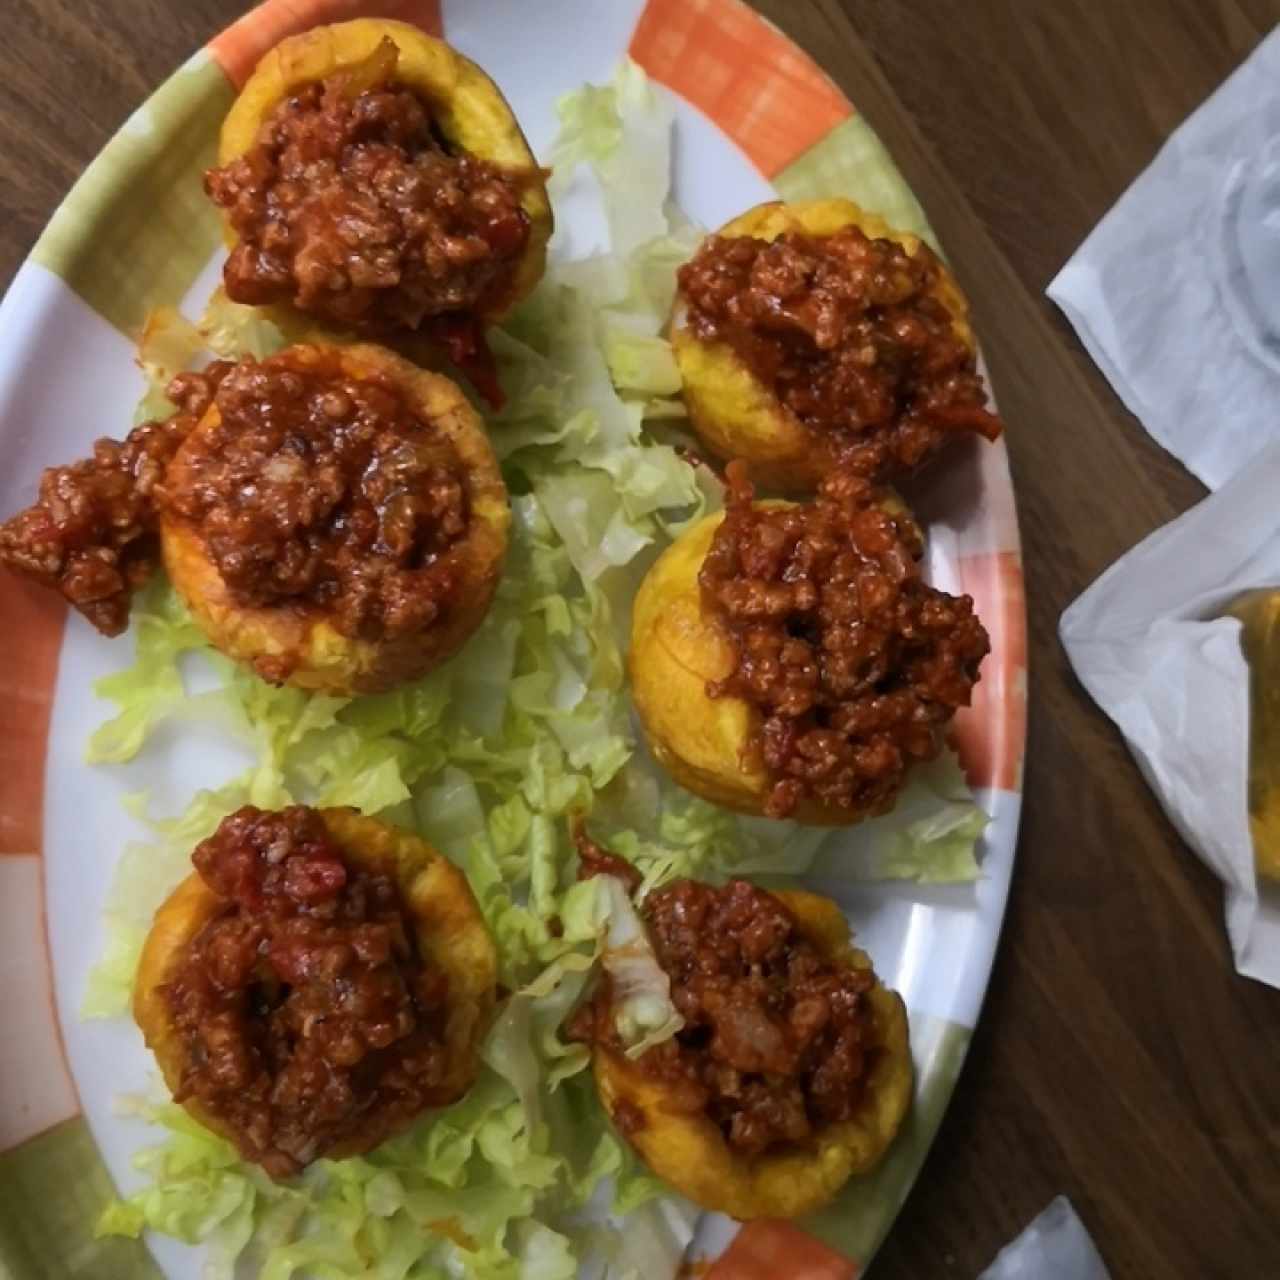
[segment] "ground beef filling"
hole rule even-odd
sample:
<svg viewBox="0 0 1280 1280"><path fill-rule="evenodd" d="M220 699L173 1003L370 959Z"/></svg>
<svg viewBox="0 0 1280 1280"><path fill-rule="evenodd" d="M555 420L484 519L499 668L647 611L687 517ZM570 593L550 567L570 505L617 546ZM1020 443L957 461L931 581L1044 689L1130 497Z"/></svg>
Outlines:
<svg viewBox="0 0 1280 1280"><path fill-rule="evenodd" d="M229 816L192 854L199 876L225 901L222 910L188 944L163 991L187 1055L176 1099L195 1099L229 1126L242 1156L261 1164L274 1177L288 1177L336 1146L370 1133L389 1134L438 1101L446 1064L444 1036L447 977L424 966L393 874L349 867L316 811L299 806L270 814L248 806Z"/></svg>
<svg viewBox="0 0 1280 1280"><path fill-rule="evenodd" d="M246 358L224 378L215 395L221 422L190 440L164 498L168 509L194 523L206 551L238 603L250 607L296 604L322 607L335 627L350 636L377 639L421 631L437 623L447 612L461 583L457 553L470 521L462 464L452 443L419 418L399 390L387 380L346 376L337 358L305 363L287 353L259 362Z"/></svg>
<svg viewBox="0 0 1280 1280"><path fill-rule="evenodd" d="M736 464L731 464L727 512L699 574L704 607L720 620L733 644L737 663L727 678L707 684L711 697L740 697L759 710L757 744L773 781L765 806L769 816L787 817L804 798L831 809L870 813L891 806L912 763L933 758L941 749L943 728L959 707L968 705L989 640L968 596L953 597L924 583L916 562L921 550L914 525L882 508L883 492L852 472L832 474L809 504L757 508Z"/></svg>
<svg viewBox="0 0 1280 1280"><path fill-rule="evenodd" d="M995 438L1002 426L985 408L986 397L972 351L954 334L950 313L932 292L942 267L927 247L912 256L891 239L871 239L852 226L822 238L789 231L770 243L751 237L710 237L679 273L679 290L688 307L688 323L697 338L728 343L753 372L836 459L850 462L869 474L917 467L959 430Z"/></svg>
<svg viewBox="0 0 1280 1280"><path fill-rule="evenodd" d="M742 880L718 888L683 880L650 894L642 909L658 961L671 980L672 999L685 1024L672 1039L650 1049L638 1060L645 1071L673 1085L673 1105L705 1113L718 1127L730 1147L748 1157L808 1141L819 1128L850 1118L862 1101L867 1074L874 1062L866 994L875 984L871 972L831 965L799 931L793 916L777 897ZM572 1028L572 1034L619 1047L609 1008L610 993L606 983ZM643 1116L625 1115L623 1131L643 1129Z"/></svg>
<svg viewBox="0 0 1280 1280"><path fill-rule="evenodd" d="M23 573L57 591L103 634L118 635L126 629L133 592L148 578L159 559L157 487L173 455L208 406L229 364L217 361L203 372L178 375L166 390L179 411L167 421L148 421L134 428L123 442L105 438L97 441L91 458L45 470L36 503L0 525L0 563Z"/></svg>
<svg viewBox="0 0 1280 1280"><path fill-rule="evenodd" d="M644 879L637 869L626 859L609 851L590 838L582 821L578 820L574 825L572 833L575 847L579 857L578 880L586 880L598 875L611 875L621 881L629 893L637 892Z"/></svg>
<svg viewBox="0 0 1280 1280"><path fill-rule="evenodd" d="M374 336L429 327L432 319L490 308L507 297L530 234L518 180L447 143L434 125L428 106L411 90L395 84L397 49L386 40L365 63L304 87L280 104L263 124L255 146L242 157L205 175L206 192L225 211L239 239L223 270L226 290L235 301L258 305L284 301L336 325Z"/></svg>

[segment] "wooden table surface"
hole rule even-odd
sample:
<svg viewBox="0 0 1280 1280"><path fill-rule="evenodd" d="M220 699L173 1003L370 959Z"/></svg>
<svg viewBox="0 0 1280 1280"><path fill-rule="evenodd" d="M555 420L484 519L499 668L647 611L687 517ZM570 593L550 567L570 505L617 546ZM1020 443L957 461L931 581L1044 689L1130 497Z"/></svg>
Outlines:
<svg viewBox="0 0 1280 1280"><path fill-rule="evenodd" d="M1182 119L1237 65L1280 17L1277 0L760 0L757 6L825 65L888 145L927 209L972 299L1008 429L1026 555L1032 655L1030 740L1022 837L1008 919L983 1017L952 1106L925 1169L875 1267L880 1280L973 1276L1057 1193L1069 1194L1117 1278L1256 1280L1280 1276L1280 993L1235 976L1223 928L1220 890L1164 819L1117 734L1073 679L1055 635L1060 611L1119 554L1198 499L1203 490L1130 420L1043 292L1054 273ZM0 281L6 283L67 188L132 108L193 49L245 8L234 0L5 0L0 87Z"/></svg>

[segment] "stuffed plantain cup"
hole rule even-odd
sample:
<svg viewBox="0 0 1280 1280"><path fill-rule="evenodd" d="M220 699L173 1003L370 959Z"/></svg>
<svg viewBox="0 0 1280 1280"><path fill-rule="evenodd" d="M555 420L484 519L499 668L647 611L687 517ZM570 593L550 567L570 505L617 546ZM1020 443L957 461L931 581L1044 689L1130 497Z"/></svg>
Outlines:
<svg viewBox="0 0 1280 1280"><path fill-rule="evenodd" d="M504 485L481 421L455 384L378 346L296 345L266 360L216 361L201 372L179 374L166 389L177 410L168 420L141 423L122 441L99 439L91 457L45 471L36 501L0 525L0 563L58 592L107 636L125 631L134 594L162 557L173 582L214 645L270 681L342 695L383 690L421 676L459 649L486 614L502 570L510 515Z"/></svg>
<svg viewBox="0 0 1280 1280"><path fill-rule="evenodd" d="M703 442L722 459L743 459L757 483L779 491L812 491L835 464L848 461L877 478L913 470L962 433L996 437L1002 424L988 411L965 300L949 271L924 243L845 199L761 204L723 226L681 270L671 337L692 425Z"/></svg>
<svg viewBox="0 0 1280 1280"><path fill-rule="evenodd" d="M219 368L210 406L169 463L160 508L161 546L170 578L215 646L272 681L341 695L386 689L421 676L454 653L483 619L501 573L510 516L502 479L479 417L454 383L373 345L330 347L301 345L260 362L250 359Z"/></svg>
<svg viewBox="0 0 1280 1280"><path fill-rule="evenodd" d="M634 605L629 663L634 702L651 752L679 784L714 803L742 812L824 825L847 825L891 809L913 764L939 754L946 724L959 706L967 705L989 642L967 596L954 598L925 584L919 572L922 538L914 521L892 494L851 473L834 474L810 503L755 502L736 464L731 464L727 512L706 517L668 548L645 576Z"/></svg>
<svg viewBox="0 0 1280 1280"><path fill-rule="evenodd" d="M879 983L865 954L851 947L847 922L833 902L805 891L768 892L736 880L719 889L684 880L650 894L642 909L659 964L671 980L671 998L684 1023L672 1038L633 1057L619 1040L608 981L602 981L591 1004L575 1017L572 1033L592 1043L593 1071L600 1099L615 1124L654 1172L701 1207L741 1218L796 1218L829 1202L851 1176L871 1170L893 1140L909 1106L914 1080L902 999Z"/></svg>
<svg viewBox="0 0 1280 1280"><path fill-rule="evenodd" d="M480 68L443 42L399 21L363 18L320 27L285 40L263 57L232 107L220 134L219 167L208 172L205 188L223 213L231 252L224 271L225 289L234 301L268 307L288 336L299 336L299 323L396 342L417 335L444 349L489 398L499 397L482 330L502 318L541 278L553 223L544 177L502 92Z"/></svg>
<svg viewBox="0 0 1280 1280"><path fill-rule="evenodd" d="M495 1007L497 961L493 943L463 874L423 840L351 810L296 807L273 813L247 807L231 815L192 854L196 869L160 907L145 944L134 988L134 1014L174 1096L196 1119L276 1177L289 1177L315 1159L364 1153L413 1122L424 1110L449 1104L465 1094L479 1071L480 1047Z"/></svg>

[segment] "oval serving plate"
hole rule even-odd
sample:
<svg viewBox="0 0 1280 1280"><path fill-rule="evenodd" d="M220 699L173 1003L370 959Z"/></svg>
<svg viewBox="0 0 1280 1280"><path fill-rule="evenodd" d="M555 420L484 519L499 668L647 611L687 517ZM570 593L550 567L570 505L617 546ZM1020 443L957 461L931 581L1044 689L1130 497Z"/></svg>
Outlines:
<svg viewBox="0 0 1280 1280"><path fill-rule="evenodd" d="M221 257L216 217L199 186L225 112L258 57L283 36L322 22L364 15L396 17L443 35L488 70L508 96L536 152L544 159L556 129L555 99L585 81L604 82L625 53L671 94L676 110L675 194L687 214L711 227L762 199L848 195L903 228L930 236L924 215L878 140L831 81L777 30L737 0L543 0L534 23L501 0L268 0L202 49L135 113L76 184L15 279L0 309L0 512L23 506L46 464L84 454L97 435L123 435L143 386L134 359L135 339L150 308L180 302L195 316L216 279ZM87 975L103 948L102 916L115 860L135 832L120 799L144 788L187 795L235 766L177 732L132 765L92 769L82 763L85 738L107 715L92 683L129 661L130 643L109 644L36 589L2 573L0 597L6 644L0 679L0 1180L0 1272L95 1277L196 1277L199 1254L176 1243L93 1238L93 1224L114 1190L139 1184L129 1160L155 1133L112 1109L115 1096L139 1089L153 1067L132 1023L78 1020ZM1017 832L1025 722L1026 643L1021 564L1004 440L991 447L963 449L913 496L930 529L929 572L939 587L971 594L993 640L973 708L957 720L957 745L976 798L992 819L979 849L983 876L972 886L933 888L890 882L835 890L886 983L902 992L910 1013L918 1092L906 1127L878 1171L850 1186L830 1209L799 1224L736 1224L708 1214L689 1249L689 1260L715 1259L715 1280L785 1272L792 1277L852 1277L865 1267L915 1179L952 1091L982 1002L1003 915ZM575 252L590 220L562 207Z"/></svg>

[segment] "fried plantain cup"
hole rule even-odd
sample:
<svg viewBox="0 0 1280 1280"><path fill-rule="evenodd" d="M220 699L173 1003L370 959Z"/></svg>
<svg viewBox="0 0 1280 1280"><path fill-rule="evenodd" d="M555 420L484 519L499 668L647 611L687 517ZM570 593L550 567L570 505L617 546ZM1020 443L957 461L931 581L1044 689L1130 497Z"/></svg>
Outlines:
<svg viewBox="0 0 1280 1280"><path fill-rule="evenodd" d="M444 1032L445 1068L429 1105L445 1106L465 1095L480 1070L480 1053L497 1001L497 951L464 873L421 838L348 808L327 808L318 813L347 865L373 872L392 867L423 963L448 977L447 1013ZM190 1053L176 1025L164 990L182 964L186 947L208 923L226 909L226 902L194 871L175 889L158 910L144 945L133 991L133 1013L171 1091L179 1091ZM366 1117L360 1132L322 1152L327 1159L367 1153L404 1125L390 1123L385 1114L375 1112ZM226 1120L193 1096L181 1104L205 1127L237 1145L237 1133Z"/></svg>
<svg viewBox="0 0 1280 1280"><path fill-rule="evenodd" d="M377 74L389 42L396 48L392 83L413 91L431 111L433 124L447 147L487 164L519 184L519 206L528 220L528 236L507 288L487 297L476 318L483 326L497 323L536 286L543 273L554 222L543 170L539 166L510 107L499 88L481 68L447 44L408 24L388 19L360 18L315 28L282 41L260 60L226 117L220 134L218 164L224 168L252 151L275 108L300 90L343 71L350 71L357 86ZM263 309L294 340L313 327L315 320L301 314L291 304L276 302ZM234 249L239 239L224 209L227 245ZM430 345L407 340L406 354L422 355Z"/></svg>
<svg viewBox="0 0 1280 1280"><path fill-rule="evenodd" d="M762 815L774 781L766 767L757 741L761 712L741 697L710 697L707 684L727 679L735 668L736 650L722 623L705 607L698 576L724 515L711 514L680 536L656 561L643 581L635 599L628 663L634 703L651 753L680 786L709 801L744 814ZM805 824L843 827L887 811L892 802L861 809L828 807L807 796L801 798L791 816ZM884 499L885 508L906 519L906 507L895 495ZM781 499L756 503L761 507L792 506Z"/></svg>
<svg viewBox="0 0 1280 1280"><path fill-rule="evenodd" d="M274 359L289 359L302 371L335 361L346 377L382 379L400 391L413 411L453 446L461 467L469 513L467 531L452 552L461 581L453 602L438 623L421 630L375 637L347 634L339 629L323 604L302 600L265 605L243 604L222 577L195 522L176 513L170 503L161 508L160 527L162 556L169 577L215 648L252 667L266 680L339 696L384 691L422 676L458 651L485 616L502 573L510 518L506 489L480 418L456 384L442 375L422 369L391 351L371 344L294 346ZM205 438L220 424L216 400L179 450L166 475L166 488L174 493L194 483L193 462Z"/></svg>
<svg viewBox="0 0 1280 1280"><path fill-rule="evenodd" d="M877 981L866 997L869 1004L872 1060L861 1101L852 1116L818 1130L809 1143L751 1156L733 1150L715 1123L704 1113L681 1106L676 1085L646 1073L642 1064L598 1042L593 1048L593 1071L601 1102L651 1169L672 1187L702 1207L741 1219L799 1217L827 1205L851 1177L872 1170L896 1136L910 1104L914 1081L906 1014L902 999ZM872 969L866 954L850 945L849 926L837 905L825 897L801 890L778 890L773 893L792 912L799 932L830 963L864 971Z"/></svg>
<svg viewBox="0 0 1280 1280"><path fill-rule="evenodd" d="M779 493L813 491L834 464L832 447L821 431L808 428L755 373L727 341L700 338L689 325L686 305L678 292L672 321L671 342L683 381L683 394L692 425L703 444L722 459L740 459L746 463L753 481ZM833 198L808 201L763 203L743 213L715 232L718 237L750 237L770 243L789 231L823 239L851 225L871 239L892 239L913 258L933 253L917 236L892 229L884 219L847 199ZM929 292L950 314L953 334L970 353L977 353L966 301L951 273L939 261Z"/></svg>

